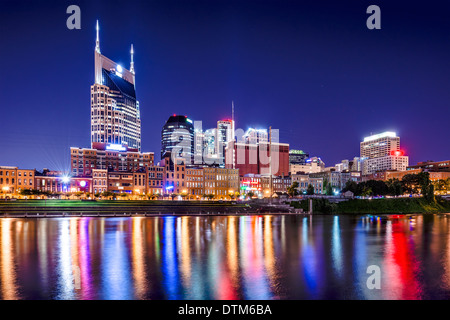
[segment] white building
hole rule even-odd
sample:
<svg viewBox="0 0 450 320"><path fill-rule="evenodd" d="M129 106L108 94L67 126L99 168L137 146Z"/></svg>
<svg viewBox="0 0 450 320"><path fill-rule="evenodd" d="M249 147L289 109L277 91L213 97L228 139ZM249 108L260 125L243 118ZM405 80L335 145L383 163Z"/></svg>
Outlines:
<svg viewBox="0 0 450 320"><path fill-rule="evenodd" d="M290 164L289 166L289 170L291 174L295 174L299 172L302 172L306 174L316 173L324 171L325 167L325 163L319 158L318 157L314 157L306 160L306 164Z"/></svg>
<svg viewBox="0 0 450 320"><path fill-rule="evenodd" d="M249 128L243 136L243 139L245 143L250 144L257 144L267 142L269 141L268 129L261 129Z"/></svg>
<svg viewBox="0 0 450 320"><path fill-rule="evenodd" d="M384 132L382 133L373 135L364 138L364 139L360 144L360 157L369 159L391 155L393 151L400 151L400 139L395 132Z"/></svg>
<svg viewBox="0 0 450 320"><path fill-rule="evenodd" d="M389 155L387 156L374 158L365 160L365 164L363 170L363 175L368 175L374 173L378 171L395 170L400 171L406 171L409 164L409 157L401 155Z"/></svg>
<svg viewBox="0 0 450 320"><path fill-rule="evenodd" d="M385 132L373 135L364 138L364 139L360 144L360 157L365 158L362 170L364 176L380 171L393 170L404 171L408 165L409 157L404 155L400 148L400 137L397 136L395 132Z"/></svg>

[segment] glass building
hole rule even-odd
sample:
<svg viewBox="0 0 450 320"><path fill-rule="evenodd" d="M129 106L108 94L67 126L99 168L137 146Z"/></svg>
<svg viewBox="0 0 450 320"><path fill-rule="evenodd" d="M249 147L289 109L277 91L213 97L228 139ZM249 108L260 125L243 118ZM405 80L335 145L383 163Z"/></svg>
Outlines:
<svg viewBox="0 0 450 320"><path fill-rule="evenodd" d="M125 146L129 149L133 149L140 152L141 148L141 121L140 116L139 103L136 99L135 84L135 74L133 56L133 46L131 46L131 62L129 71L119 64L111 60L100 53L99 36L99 27L97 21L97 37L95 51L95 84L91 86L91 147L96 143L101 143L119 145Z"/></svg>
<svg viewBox="0 0 450 320"><path fill-rule="evenodd" d="M194 128L192 120L183 115L172 115L164 125L161 132L161 159L163 159L166 152L170 152L177 158L184 158L187 164L192 164L194 156L194 147L195 143L194 138Z"/></svg>

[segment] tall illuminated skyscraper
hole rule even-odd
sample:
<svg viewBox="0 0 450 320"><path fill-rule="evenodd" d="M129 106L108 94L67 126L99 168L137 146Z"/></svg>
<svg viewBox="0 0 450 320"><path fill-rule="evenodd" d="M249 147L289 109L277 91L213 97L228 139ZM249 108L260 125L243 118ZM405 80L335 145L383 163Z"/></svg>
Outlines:
<svg viewBox="0 0 450 320"><path fill-rule="evenodd" d="M225 150L229 142L234 141L235 135L235 131L234 120L230 119L222 120L217 121L217 128L216 135L217 133L216 142L216 150L219 159L219 163L224 164L225 162Z"/></svg>
<svg viewBox="0 0 450 320"><path fill-rule="evenodd" d="M133 57L134 53L133 47L131 44L131 61L129 70L101 54L100 50L99 31L99 25L97 20L96 31L95 64L95 83L91 87L91 147L98 143L112 144L112 145L123 148L134 149L140 152L141 148L141 121L140 116L139 103L136 99L135 84L135 73Z"/></svg>

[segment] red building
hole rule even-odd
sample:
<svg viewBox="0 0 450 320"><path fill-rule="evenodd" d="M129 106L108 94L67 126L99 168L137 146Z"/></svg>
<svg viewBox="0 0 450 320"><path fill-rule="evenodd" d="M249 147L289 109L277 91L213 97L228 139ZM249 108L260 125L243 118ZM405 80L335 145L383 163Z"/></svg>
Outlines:
<svg viewBox="0 0 450 320"><path fill-rule="evenodd" d="M256 144L238 143L231 141L226 148L226 168L230 168L239 169L239 174L241 177L249 174L271 174L277 176L289 176L289 144L279 143L272 143L270 153L269 149L270 144L267 142L263 142ZM272 164L270 163L270 159L272 159Z"/></svg>

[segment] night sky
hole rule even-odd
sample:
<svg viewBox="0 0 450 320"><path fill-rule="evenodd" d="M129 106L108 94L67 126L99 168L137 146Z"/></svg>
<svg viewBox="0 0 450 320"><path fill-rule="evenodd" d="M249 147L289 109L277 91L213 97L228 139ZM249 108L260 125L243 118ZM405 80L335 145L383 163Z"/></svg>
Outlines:
<svg viewBox="0 0 450 320"><path fill-rule="evenodd" d="M129 68L129 49L132 42L135 50L136 87L142 117L142 151L153 151L159 159L161 127L171 114L185 114L194 120L203 120L203 129L215 127L218 119L231 118L231 100L235 102L236 127L246 129L252 126L280 128L280 141L289 143L291 148L306 150L313 156L320 156L328 166L359 155L359 143L364 136L385 131L396 131L401 138L401 144L412 164L429 159L437 161L450 159L449 105L450 101L450 3L446 1L385 1L376 0L318 1L141 1L2 1L0 5L1 72L0 85L0 165L11 165L26 168L68 170L71 146L90 147L90 87L94 81L95 20L100 20L100 47L103 54ZM368 30L366 26L366 9L371 3L381 7L382 30ZM69 30L66 26L66 7L75 3L81 7L81 30Z"/></svg>

